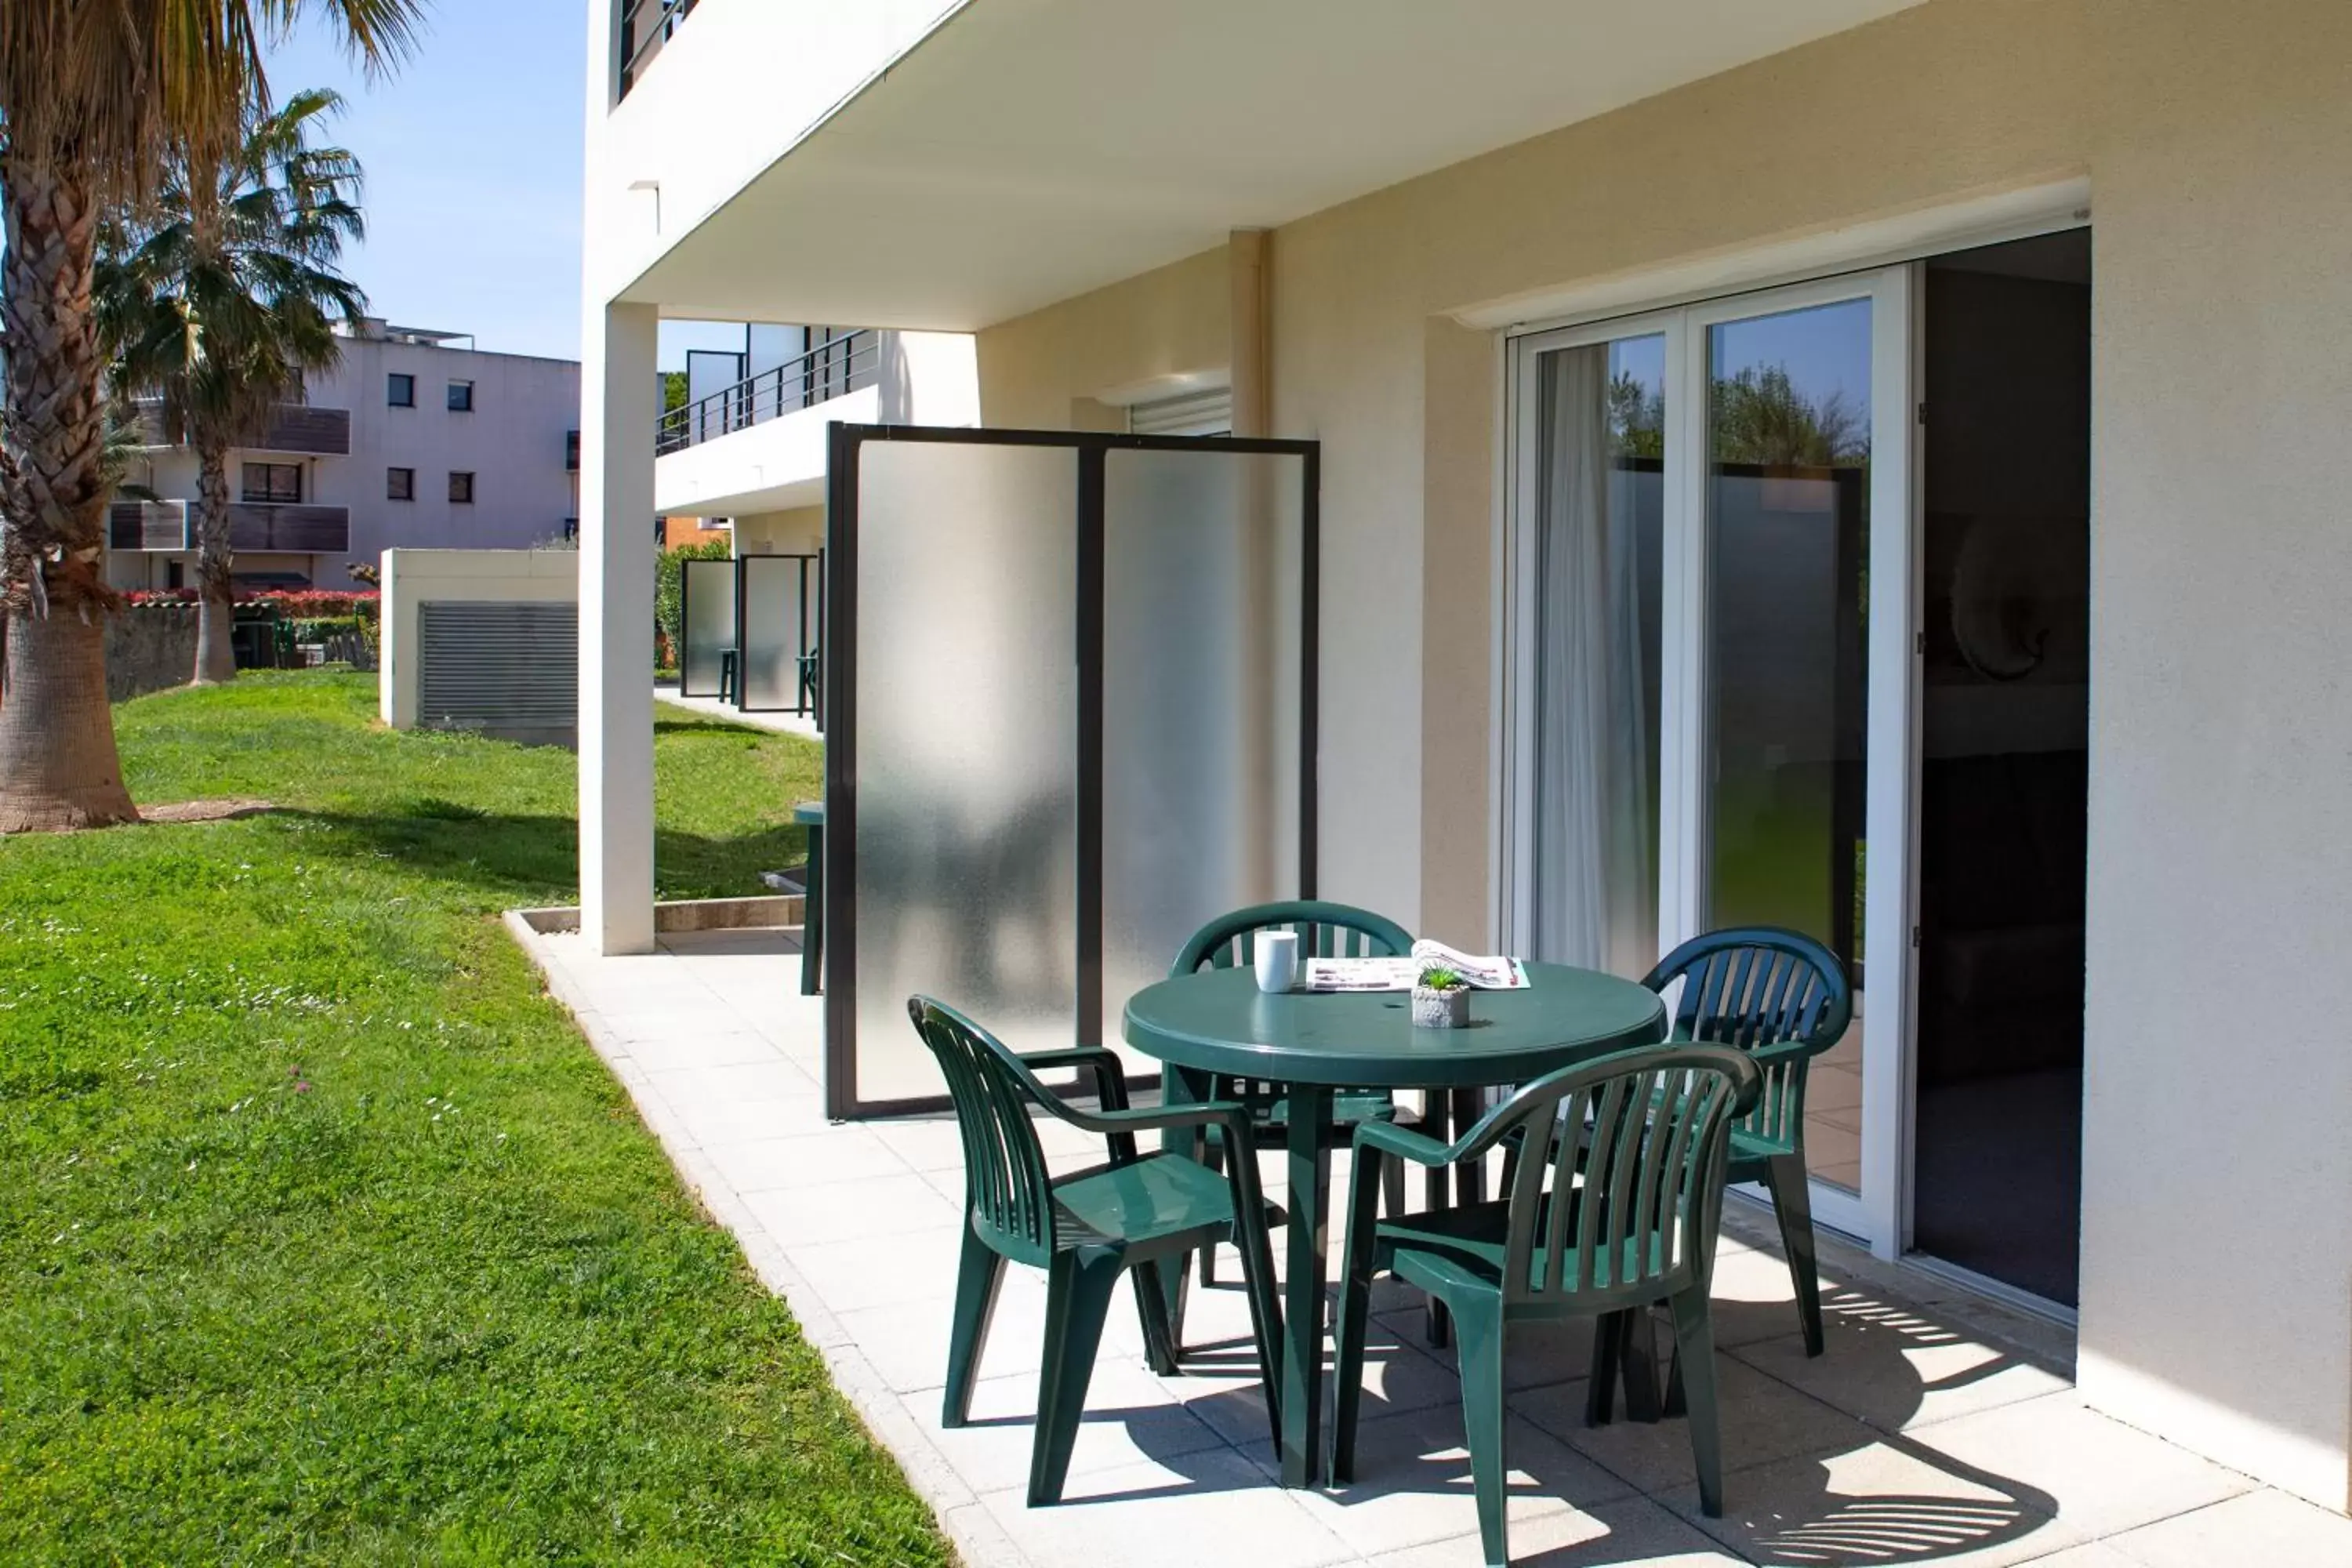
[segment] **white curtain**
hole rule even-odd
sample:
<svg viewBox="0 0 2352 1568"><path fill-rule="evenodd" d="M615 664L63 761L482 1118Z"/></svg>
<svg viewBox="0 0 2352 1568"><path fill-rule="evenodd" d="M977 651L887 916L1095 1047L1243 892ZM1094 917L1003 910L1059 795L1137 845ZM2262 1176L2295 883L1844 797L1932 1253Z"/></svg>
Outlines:
<svg viewBox="0 0 2352 1568"><path fill-rule="evenodd" d="M1541 359L1536 566L1537 574L1532 956L1638 977L1654 963L1657 950L1656 837L1649 782L1655 742L1647 713L1642 572L1633 475L1614 463L1609 408L1610 350L1606 343L1549 353Z"/></svg>

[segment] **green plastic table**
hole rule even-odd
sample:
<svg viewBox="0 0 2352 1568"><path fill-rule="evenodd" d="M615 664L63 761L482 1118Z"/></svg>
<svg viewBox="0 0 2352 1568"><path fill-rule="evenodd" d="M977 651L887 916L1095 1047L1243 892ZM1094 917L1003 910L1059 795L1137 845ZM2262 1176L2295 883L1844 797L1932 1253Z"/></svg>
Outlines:
<svg viewBox="0 0 2352 1568"><path fill-rule="evenodd" d="M1167 1064L1168 1093L1187 1103L1205 1100L1215 1074L1282 1082L1288 1095L1287 1179L1289 1212L1281 1389L1282 1479L1287 1488L1314 1485L1321 1471L1322 1375L1329 1158L1326 1144L1335 1088L1460 1090L1528 1080L1611 1051L1659 1042L1666 1034L1666 1013L1661 997L1632 981L1567 966L1529 963L1527 990L1476 993L1467 1030L1427 1030L1411 1026L1405 992L1262 994L1251 968L1209 970L1160 982L1136 994L1125 1009L1124 1034L1131 1047Z"/></svg>

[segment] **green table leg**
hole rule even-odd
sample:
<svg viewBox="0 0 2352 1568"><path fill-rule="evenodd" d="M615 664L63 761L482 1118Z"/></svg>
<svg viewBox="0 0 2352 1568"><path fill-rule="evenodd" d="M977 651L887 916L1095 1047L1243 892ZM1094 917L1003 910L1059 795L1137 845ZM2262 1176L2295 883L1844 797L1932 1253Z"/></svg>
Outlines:
<svg viewBox="0 0 2352 1568"><path fill-rule="evenodd" d="M1282 1481L1293 1489L1317 1484L1323 1468L1321 1443L1326 1281L1324 1242L1329 1169L1328 1131L1333 1109L1330 1088L1293 1084L1288 1087L1287 1186L1287 1271L1285 1313L1288 1340L1282 1372Z"/></svg>
<svg viewBox="0 0 2352 1568"><path fill-rule="evenodd" d="M824 936L824 824L820 821L807 824L807 855L804 888L803 957L800 988L802 995L818 994L822 972Z"/></svg>
<svg viewBox="0 0 2352 1568"><path fill-rule="evenodd" d="M1173 1347L1181 1358L1183 1345L1183 1318L1188 1281L1192 1270L1190 1256L1171 1261L1160 1270ZM1161 1077L1162 1105L1166 1107L1204 1103L1211 1100L1213 1086L1211 1075L1163 1063ZM1164 1130L1160 1135L1162 1150L1199 1162L1204 1152L1204 1135L1198 1127Z"/></svg>

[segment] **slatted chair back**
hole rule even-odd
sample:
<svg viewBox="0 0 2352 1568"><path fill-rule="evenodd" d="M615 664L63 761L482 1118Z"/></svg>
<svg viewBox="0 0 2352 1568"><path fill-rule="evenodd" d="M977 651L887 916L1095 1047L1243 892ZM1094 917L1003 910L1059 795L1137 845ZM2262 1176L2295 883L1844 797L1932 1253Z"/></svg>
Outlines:
<svg viewBox="0 0 2352 1568"><path fill-rule="evenodd" d="M1030 1074L1006 1045L953 1009L923 995L910 996L908 1007L917 1031L940 1067L953 1107L962 1146L971 1224L995 1250L1020 1262L1041 1266L1050 1260L1055 1246L1055 1204L1049 1171L1028 1110L1036 1099Z"/></svg>
<svg viewBox="0 0 2352 1568"><path fill-rule="evenodd" d="M1672 1005L1672 1039L1756 1052L1764 1076L1757 1102L1742 1121L1743 1130L1790 1150L1801 1147L1808 1061L1842 1039L1853 1016L1852 989L1843 965L1826 945L1793 931L1753 926L1710 932L1686 942L1666 955L1643 983L1662 994L1677 980L1683 984Z"/></svg>
<svg viewBox="0 0 2352 1568"><path fill-rule="evenodd" d="M1759 1071L1742 1053L1716 1047L1665 1046L1622 1052L1549 1075L1521 1089L1486 1124L1498 1135L1524 1128L1528 1147L1553 1147L1550 1160L1521 1159L1513 1165L1502 1284L1506 1316L1582 1315L1660 1300L1708 1279L1727 1173L1728 1134L1739 1108L1757 1087ZM1550 1139L1559 1125L1585 1128L1584 1139Z"/></svg>
<svg viewBox="0 0 2352 1568"><path fill-rule="evenodd" d="M1209 968L1247 967L1255 962L1255 937L1271 931L1294 931L1299 936L1300 958L1402 956L1410 951L1412 939L1401 926L1376 912L1344 904L1318 900L1290 900L1237 909L1204 925L1184 944L1171 970L1171 979Z"/></svg>
<svg viewBox="0 0 2352 1568"><path fill-rule="evenodd" d="M1373 911L1340 903L1318 900L1288 900L1236 909L1202 927L1183 946L1170 971L1172 979L1211 968L1250 967L1255 962L1255 937L1265 931L1294 931L1299 936L1299 960L1302 964L1309 958L1400 957L1410 952L1412 939L1400 925ZM1279 1093L1278 1085L1255 1080L1224 1078L1217 1085L1218 1094L1254 1103L1266 1102Z"/></svg>

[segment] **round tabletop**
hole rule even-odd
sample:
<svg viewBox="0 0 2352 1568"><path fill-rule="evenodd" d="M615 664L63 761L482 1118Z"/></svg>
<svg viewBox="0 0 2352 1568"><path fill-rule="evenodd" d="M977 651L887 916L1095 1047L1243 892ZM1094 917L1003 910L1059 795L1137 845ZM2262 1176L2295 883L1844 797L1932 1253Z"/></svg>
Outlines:
<svg viewBox="0 0 2352 1568"><path fill-rule="evenodd" d="M1418 1028L1410 1022L1408 992L1261 994L1252 968L1211 969L1158 983L1134 994L1125 1009L1124 1037L1139 1051L1177 1067L1239 1077L1337 1087L1449 1089L1522 1082L1608 1052L1657 1042L1665 1037L1665 1010L1661 997L1638 984L1601 973L1529 962L1525 990L1474 992L1468 1029Z"/></svg>

